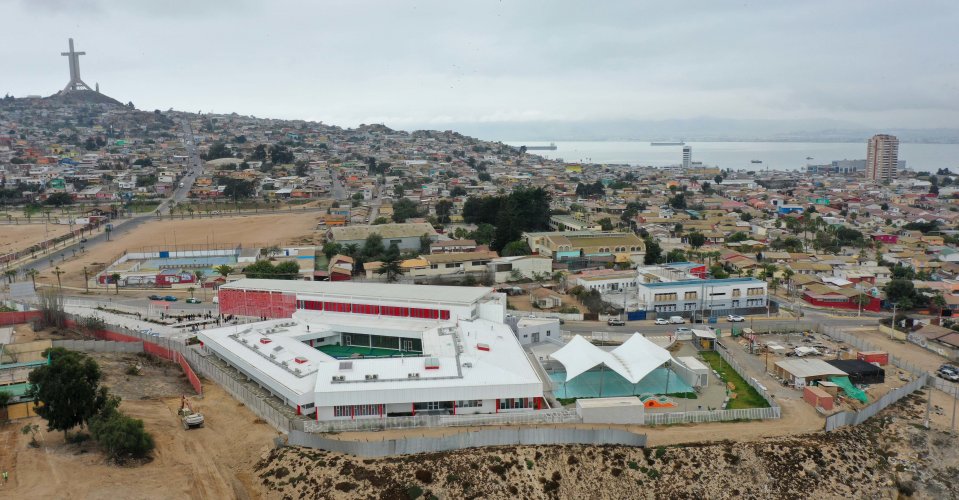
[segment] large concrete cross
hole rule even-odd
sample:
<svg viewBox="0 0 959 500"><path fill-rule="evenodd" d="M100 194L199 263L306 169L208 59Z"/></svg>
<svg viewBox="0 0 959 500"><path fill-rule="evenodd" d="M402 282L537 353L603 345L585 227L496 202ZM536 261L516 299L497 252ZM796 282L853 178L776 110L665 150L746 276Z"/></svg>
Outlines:
<svg viewBox="0 0 959 500"><path fill-rule="evenodd" d="M70 76L70 81L65 88L63 92L68 92L80 90L92 90L87 84L82 81L80 77L79 60L79 55L85 55L85 52L76 52L74 49L74 42L71 37L69 40L69 52L64 52L60 54L63 56L67 56L69 60Z"/></svg>

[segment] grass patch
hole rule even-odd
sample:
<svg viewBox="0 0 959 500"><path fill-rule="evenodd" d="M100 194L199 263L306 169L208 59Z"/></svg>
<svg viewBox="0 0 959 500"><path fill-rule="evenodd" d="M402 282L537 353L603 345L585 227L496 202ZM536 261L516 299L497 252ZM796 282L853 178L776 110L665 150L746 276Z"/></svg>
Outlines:
<svg viewBox="0 0 959 500"><path fill-rule="evenodd" d="M565 406L573 404L577 401L578 398L557 398L557 400L561 405Z"/></svg>
<svg viewBox="0 0 959 500"><path fill-rule="evenodd" d="M729 364L722 360L718 353L709 351L699 353L710 366L714 370L719 373L724 382L730 382L735 386L736 398L731 400L728 409L766 408L770 406L767 401L734 370Z"/></svg>

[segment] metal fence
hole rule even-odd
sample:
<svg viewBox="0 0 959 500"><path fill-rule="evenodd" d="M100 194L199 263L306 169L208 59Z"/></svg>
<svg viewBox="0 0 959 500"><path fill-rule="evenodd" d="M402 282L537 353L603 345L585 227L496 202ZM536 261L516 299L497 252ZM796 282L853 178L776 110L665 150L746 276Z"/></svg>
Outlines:
<svg viewBox="0 0 959 500"><path fill-rule="evenodd" d="M748 376L737 361L732 357L722 345L717 343L720 348L716 350L720 357L730 366L752 387L757 391L770 406L778 410L779 406L770 392L756 379ZM779 418L779 413L777 410L776 416L767 418Z"/></svg>
<svg viewBox="0 0 959 500"><path fill-rule="evenodd" d="M488 446L545 445L569 444L646 446L647 435L614 429L531 428L486 429L437 437L411 437L365 441L331 439L314 434L298 431L291 431L288 444L322 449L359 456L374 457L445 451Z"/></svg>
<svg viewBox="0 0 959 500"><path fill-rule="evenodd" d="M759 408L722 410L658 413L644 413L644 425L661 425L687 423L697 423L720 422L743 420L756 420L777 419L781 418L781 408L777 405L766 408Z"/></svg>
<svg viewBox="0 0 959 500"><path fill-rule="evenodd" d="M292 418L281 409L271 404L269 395L259 394L253 390L244 382L238 378L233 376L226 370L214 364L211 360L192 349L187 349L182 354L191 366L202 376L216 383L234 398L241 402L257 416L278 430L285 433L295 430L303 430L303 424L310 421Z"/></svg>
<svg viewBox="0 0 959 500"><path fill-rule="evenodd" d="M858 411L852 411L840 412L830 416L826 419L825 430L830 431L846 426L852 426L859 425L875 415L882 410L926 385L929 378L927 374L922 374L916 379L903 386L888 393L872 404Z"/></svg>
<svg viewBox="0 0 959 500"><path fill-rule="evenodd" d="M53 347L62 347L70 350L90 352L111 352L134 353L139 353L144 351L144 347L143 342L126 342L95 340L52 340Z"/></svg>
<svg viewBox="0 0 959 500"><path fill-rule="evenodd" d="M326 421L304 421L303 431L318 433L331 432L372 431L426 427L455 427L470 426L581 423L581 419L574 410L559 408L555 409L526 412L466 415L418 415L414 416Z"/></svg>

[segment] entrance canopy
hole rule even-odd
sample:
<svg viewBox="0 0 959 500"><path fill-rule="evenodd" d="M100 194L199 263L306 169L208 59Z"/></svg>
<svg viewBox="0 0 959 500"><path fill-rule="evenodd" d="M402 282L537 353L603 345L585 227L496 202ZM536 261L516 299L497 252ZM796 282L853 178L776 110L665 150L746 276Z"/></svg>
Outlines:
<svg viewBox="0 0 959 500"><path fill-rule="evenodd" d="M560 362L566 368L566 382L595 367L603 364L633 384L637 383L657 368L670 361L671 355L667 350L646 339L643 335L635 333L625 343L608 352L592 344L578 334L566 345L550 356Z"/></svg>

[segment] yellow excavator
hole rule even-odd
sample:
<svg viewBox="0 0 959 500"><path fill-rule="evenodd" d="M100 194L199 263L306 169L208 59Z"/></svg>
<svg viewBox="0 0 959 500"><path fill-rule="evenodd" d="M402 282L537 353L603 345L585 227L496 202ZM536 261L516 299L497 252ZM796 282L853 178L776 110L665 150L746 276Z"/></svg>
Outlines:
<svg viewBox="0 0 959 500"><path fill-rule="evenodd" d="M196 428L202 427L204 423L204 416L193 408L190 402L185 395L181 395L181 405L178 413L181 419L184 429L188 430Z"/></svg>

